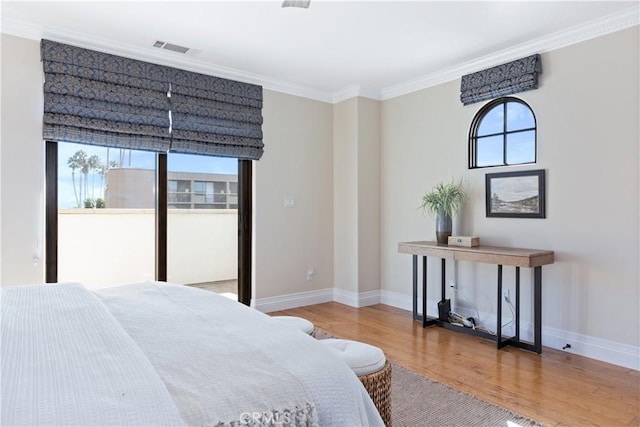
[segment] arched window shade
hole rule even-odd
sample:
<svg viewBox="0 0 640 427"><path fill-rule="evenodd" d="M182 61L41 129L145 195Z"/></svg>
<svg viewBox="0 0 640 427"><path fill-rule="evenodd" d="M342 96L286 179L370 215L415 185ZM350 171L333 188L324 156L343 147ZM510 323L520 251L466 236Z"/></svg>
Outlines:
<svg viewBox="0 0 640 427"><path fill-rule="evenodd" d="M461 82L461 91L460 98L462 103L466 105L530 90L538 89L538 76L542 71L540 55L536 54L534 55L474 73L463 76Z"/></svg>
<svg viewBox="0 0 640 427"><path fill-rule="evenodd" d="M211 155L251 160L258 160L263 153L262 130L262 87L103 53L42 39L41 52L45 74L44 95L44 119L43 136L45 140L56 140L131 149Z"/></svg>

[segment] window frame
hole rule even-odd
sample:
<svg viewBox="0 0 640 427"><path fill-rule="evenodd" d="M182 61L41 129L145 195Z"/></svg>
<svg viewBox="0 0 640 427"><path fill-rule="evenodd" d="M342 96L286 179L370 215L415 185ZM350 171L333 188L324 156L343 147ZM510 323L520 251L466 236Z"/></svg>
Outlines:
<svg viewBox="0 0 640 427"><path fill-rule="evenodd" d="M252 209L252 161L238 159L238 297L238 301L248 306L251 302L252 292L251 285ZM45 283L56 283L58 278L58 150L58 142L47 140L45 144L45 263ZM168 157L166 153L158 153L156 159L156 186L157 190L155 231L156 237L155 259L156 261L155 280L166 281L167 275L167 230L168 208Z"/></svg>
<svg viewBox="0 0 640 427"><path fill-rule="evenodd" d="M497 167L527 165L537 163L537 119L533 110L529 104L519 98L507 96L495 99L484 105L476 114L471 122L468 139L469 146L468 169L477 169ZM534 136L533 161L521 163L507 163L507 136L530 131L534 131ZM477 158L478 152L477 143L480 138L496 137L497 136L502 136L502 163L483 166L477 166ZM507 103L518 103L526 107L532 115L534 123L533 127L514 130L507 130ZM478 129L482 121L490 111L500 105L504 106L502 131L490 134L477 136Z"/></svg>

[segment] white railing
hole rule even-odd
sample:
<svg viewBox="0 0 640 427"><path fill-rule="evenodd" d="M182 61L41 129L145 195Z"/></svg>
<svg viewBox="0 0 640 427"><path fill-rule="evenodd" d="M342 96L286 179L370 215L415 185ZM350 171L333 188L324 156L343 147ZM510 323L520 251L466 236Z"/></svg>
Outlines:
<svg viewBox="0 0 640 427"><path fill-rule="evenodd" d="M58 219L58 278L59 282L76 281L91 287L101 287L155 279L155 211L150 209L60 209ZM237 279L237 210L203 209L169 209L168 214L167 253L167 281L185 284Z"/></svg>

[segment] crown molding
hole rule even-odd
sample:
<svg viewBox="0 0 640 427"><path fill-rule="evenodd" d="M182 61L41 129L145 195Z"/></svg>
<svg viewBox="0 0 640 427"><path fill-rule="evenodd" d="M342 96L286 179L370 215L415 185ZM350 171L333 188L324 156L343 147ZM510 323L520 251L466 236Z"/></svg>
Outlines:
<svg viewBox="0 0 640 427"><path fill-rule="evenodd" d="M640 6L635 6L590 22L554 33L489 55L451 67L411 80L381 89L381 99L385 100L421 90L457 79L466 74L478 71L511 61L537 53L544 53L632 27L640 24Z"/></svg>
<svg viewBox="0 0 640 427"><path fill-rule="evenodd" d="M356 97L364 97L369 98L375 100L381 100L381 93L378 89L369 87L365 87L358 85L351 85L339 90L333 92L332 97L332 102L336 104L345 100L350 99Z"/></svg>
<svg viewBox="0 0 640 427"><path fill-rule="evenodd" d="M424 75L418 78L380 89L355 84L335 91L329 91L287 82L258 74L251 73L236 69L207 63L192 57L184 56L151 48L141 48L59 28L44 28L25 22L2 17L1 33L37 40L45 38L107 53L179 68L186 70L259 85L265 89L333 104L355 97L364 97L376 100L385 100L421 90L457 79L464 75L537 53L544 53L638 25L640 24L640 4L632 7L587 23L564 30L482 57Z"/></svg>
<svg viewBox="0 0 640 427"><path fill-rule="evenodd" d="M2 17L1 32L7 34L24 38L36 40L47 39L80 47L134 59L182 69L223 78L259 85L266 89L329 103L333 103L333 96L332 92L286 82L269 77L232 68L208 63L195 58L153 48L141 48L103 38L88 35L59 28L43 28L34 24Z"/></svg>

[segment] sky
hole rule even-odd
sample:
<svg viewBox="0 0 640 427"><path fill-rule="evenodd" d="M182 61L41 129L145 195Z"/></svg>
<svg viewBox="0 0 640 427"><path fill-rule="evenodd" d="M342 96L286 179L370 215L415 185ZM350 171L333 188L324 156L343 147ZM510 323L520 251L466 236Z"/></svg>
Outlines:
<svg viewBox="0 0 640 427"><path fill-rule="evenodd" d="M495 136L488 136L493 134L534 128L536 125L534 116L529 108L517 102L507 102L507 121L504 120L504 104L499 104L487 112L479 124L477 132L477 158L476 165L480 167L484 166L503 165L503 135ZM535 130L507 134L507 141L506 164L519 164L535 162Z"/></svg>
<svg viewBox="0 0 640 427"><path fill-rule="evenodd" d="M107 155L110 161L120 162L120 153L124 155L123 167L150 169L155 169L156 161L156 153L132 150L108 149L104 147L63 142L58 144L58 204L59 209L73 208L77 206L76 198L72 181L72 171L68 164L68 159L80 150L84 151L88 157L96 155L101 159L102 164L107 164ZM205 156L178 154L170 153L168 157L168 171L237 174L237 159ZM103 196L101 189L101 176L96 172L89 173L87 196L96 199ZM76 191L78 193L80 173L77 169L75 173ZM82 199L88 198L83 195Z"/></svg>

